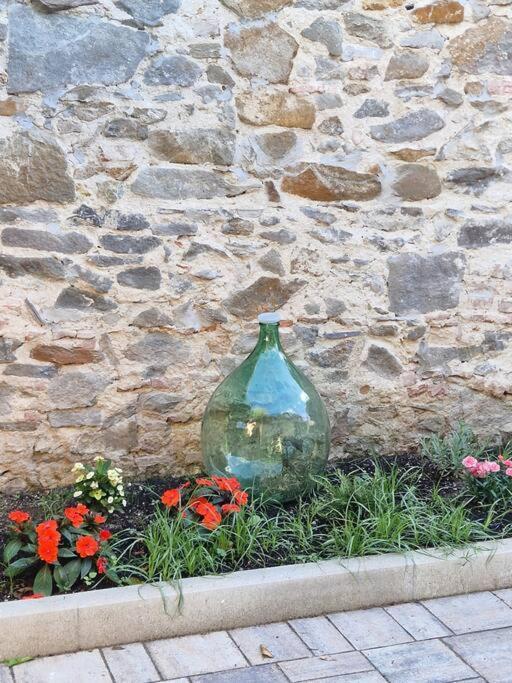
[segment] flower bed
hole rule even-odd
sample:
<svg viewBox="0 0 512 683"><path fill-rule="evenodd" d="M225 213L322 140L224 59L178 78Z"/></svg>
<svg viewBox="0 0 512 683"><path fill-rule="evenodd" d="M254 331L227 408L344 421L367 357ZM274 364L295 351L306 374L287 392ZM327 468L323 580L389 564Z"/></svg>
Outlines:
<svg viewBox="0 0 512 683"><path fill-rule="evenodd" d="M278 505L250 499L234 478L202 477L178 481L154 480L123 485L121 471L100 457L92 466L75 465L76 486L45 495L26 493L4 498L0 512L0 547L3 557L3 569L0 573L0 595L9 600L116 585L179 580L190 577L322 560L441 547L461 547L468 543L509 537L512 470L508 447L502 453L478 443L464 427L443 441L435 438L423 443L422 454L339 463L317 481L315 491L290 505Z"/></svg>

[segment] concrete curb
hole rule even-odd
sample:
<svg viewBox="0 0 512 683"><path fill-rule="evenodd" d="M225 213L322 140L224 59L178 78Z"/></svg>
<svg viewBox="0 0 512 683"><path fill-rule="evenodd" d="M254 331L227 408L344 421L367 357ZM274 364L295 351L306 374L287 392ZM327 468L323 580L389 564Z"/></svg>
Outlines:
<svg viewBox="0 0 512 683"><path fill-rule="evenodd" d="M462 550L440 552L431 551L383 555L238 572L224 576L186 579L175 588L166 584L123 587L53 597L32 601L19 601L0 604L0 660L24 656L40 656L93 648L260 624L339 611L345 611L469 592L512 587L512 538L503 541L473 544Z"/></svg>

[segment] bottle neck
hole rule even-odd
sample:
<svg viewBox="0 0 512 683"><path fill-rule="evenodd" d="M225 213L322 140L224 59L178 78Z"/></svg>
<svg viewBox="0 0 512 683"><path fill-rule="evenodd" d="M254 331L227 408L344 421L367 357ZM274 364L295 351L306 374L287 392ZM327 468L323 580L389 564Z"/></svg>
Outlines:
<svg viewBox="0 0 512 683"><path fill-rule="evenodd" d="M255 351L266 351L274 349L281 351L283 350L281 345L279 333L279 323L260 323L260 327L259 338L256 346Z"/></svg>

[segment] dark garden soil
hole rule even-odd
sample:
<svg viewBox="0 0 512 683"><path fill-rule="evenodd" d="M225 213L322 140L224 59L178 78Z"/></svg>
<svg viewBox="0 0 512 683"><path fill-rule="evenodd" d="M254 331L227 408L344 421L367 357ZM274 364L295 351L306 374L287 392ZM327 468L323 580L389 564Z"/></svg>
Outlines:
<svg viewBox="0 0 512 683"><path fill-rule="evenodd" d="M113 532L131 529L140 530L144 528L152 516L154 508L159 502L159 498L164 490L179 485L186 478L174 479L168 477L126 481L127 506L124 510L111 515L106 526ZM34 490L11 494L3 494L0 498L0 559L2 548L6 541L9 523L7 516L12 509L21 509L30 513L35 520L49 518L69 505L73 505L72 489L68 487L46 491ZM417 483L420 495L427 498L436 486L442 496L451 497L462 491L462 481L452 475L443 474L429 461L414 453L407 453L388 457L382 456L378 458L380 465L387 470L396 465L401 473L413 468L420 468L421 473ZM375 467L375 457L342 460L330 465L326 474L330 478L334 478L338 472L348 474L357 470L372 473ZM10 587L2 577L0 564L0 601L18 599L32 590L21 582L14 585L14 595L10 593ZM470 508L475 520L483 520L486 514L475 504L469 503ZM499 533L512 519L512 512L510 517L502 520L493 527L492 531ZM268 566L282 564L281 557L269 558ZM290 503L285 506L290 511L294 511L295 503ZM103 581L99 588L111 587L108 581ZM79 586L73 592L86 590L85 586ZM249 569L254 567L248 566L242 568Z"/></svg>

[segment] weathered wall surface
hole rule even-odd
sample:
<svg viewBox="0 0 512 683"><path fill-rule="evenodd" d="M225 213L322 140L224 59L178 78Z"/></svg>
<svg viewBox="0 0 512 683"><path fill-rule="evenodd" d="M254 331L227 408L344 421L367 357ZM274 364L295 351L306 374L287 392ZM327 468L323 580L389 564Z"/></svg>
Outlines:
<svg viewBox="0 0 512 683"><path fill-rule="evenodd" d="M334 452L376 445L388 450L405 446L464 417L482 433L512 432L512 217L512 124L509 106L512 89L512 6L509 0L442 0L422 6L397 0L59 0L2 2L0 25L0 487L62 483L73 461L107 452L133 473L189 468L199 462L199 424L208 396L226 373L253 347L256 314L266 308L279 309L292 324L284 330L286 347L323 393L333 421Z"/></svg>

